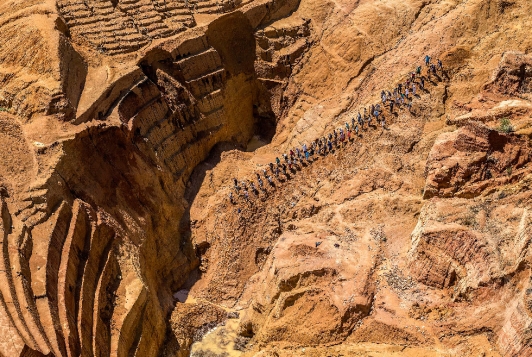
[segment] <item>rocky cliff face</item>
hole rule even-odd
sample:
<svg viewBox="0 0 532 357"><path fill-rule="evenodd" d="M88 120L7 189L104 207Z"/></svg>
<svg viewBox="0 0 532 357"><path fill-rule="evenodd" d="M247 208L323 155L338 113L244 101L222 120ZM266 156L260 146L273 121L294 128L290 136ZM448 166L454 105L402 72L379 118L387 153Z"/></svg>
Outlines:
<svg viewBox="0 0 532 357"><path fill-rule="evenodd" d="M254 69L256 54L254 34L258 26L293 9L298 3L255 4L227 15L222 14L243 4L142 2L63 2L30 2L4 5L3 28L14 33L3 37L3 68L2 103L9 111L1 113L3 142L9 149L3 154L6 162L2 169L2 269L1 276L2 326L10 338L2 341L2 355L50 354L57 356L96 356L158 355L167 337L168 315L174 306L173 292L184 282L198 261L190 241L183 238L178 222L184 213L183 197L190 174L216 144L223 142L245 145L255 131L254 107L260 104L258 99L261 86ZM192 13L216 13L208 24L175 37L183 28L195 25ZM157 37L170 39L149 46Z"/></svg>
<svg viewBox="0 0 532 357"><path fill-rule="evenodd" d="M195 355L373 355L434 356L455 355L532 356L532 284L530 266L531 219L530 214L532 79L531 40L527 33L532 8L528 1L325 1L29 0L10 0L0 5L0 141L3 147L0 175L1 240L0 283L0 356L180 356ZM277 155L329 133L379 99L379 93L404 81L427 54L444 62L444 70L427 77L425 88L413 99L413 109L384 110L388 128L370 126L326 156L316 155L247 199L233 190L233 203L228 198L233 178L255 180ZM207 331L223 323L236 327L230 351L201 341ZM252 151L243 151L254 135L267 144Z"/></svg>

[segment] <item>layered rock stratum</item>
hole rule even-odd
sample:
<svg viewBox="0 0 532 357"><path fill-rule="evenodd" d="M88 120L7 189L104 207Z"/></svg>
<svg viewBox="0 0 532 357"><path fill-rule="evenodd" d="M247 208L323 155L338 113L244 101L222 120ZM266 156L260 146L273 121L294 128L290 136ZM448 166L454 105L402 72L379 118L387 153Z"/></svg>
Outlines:
<svg viewBox="0 0 532 357"><path fill-rule="evenodd" d="M0 5L0 136L2 161L0 168L1 247L0 276L0 356L347 356L532 356L532 276L531 272L532 96L532 3L527 0L235 0L4 0ZM386 129L373 124L329 154L296 164L292 173L246 198L233 189L233 178L252 181L283 153L327 134L379 100L381 92L402 83L427 55L443 61L443 70L428 78L409 109L384 110Z"/></svg>

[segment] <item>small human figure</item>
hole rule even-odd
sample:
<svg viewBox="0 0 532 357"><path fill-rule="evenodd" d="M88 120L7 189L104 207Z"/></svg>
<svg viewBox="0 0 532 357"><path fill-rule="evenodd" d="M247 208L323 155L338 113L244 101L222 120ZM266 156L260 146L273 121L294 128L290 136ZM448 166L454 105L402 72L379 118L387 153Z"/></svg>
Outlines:
<svg viewBox="0 0 532 357"><path fill-rule="evenodd" d="M424 61L425 59L425 65L428 66L429 66L431 58L429 55L426 55Z"/></svg>

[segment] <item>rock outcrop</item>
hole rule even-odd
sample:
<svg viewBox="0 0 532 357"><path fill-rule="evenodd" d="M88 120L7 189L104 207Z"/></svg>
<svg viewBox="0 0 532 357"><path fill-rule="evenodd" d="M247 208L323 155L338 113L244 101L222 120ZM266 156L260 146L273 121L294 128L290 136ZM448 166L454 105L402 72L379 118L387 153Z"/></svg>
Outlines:
<svg viewBox="0 0 532 357"><path fill-rule="evenodd" d="M518 181L531 174L532 167L528 165L532 159L532 152L529 139L491 129L476 122L471 123L453 132L443 134L438 137L427 159L427 181L424 193L424 198L439 197L462 197L469 198L477 196L485 191L496 190L499 186Z"/></svg>

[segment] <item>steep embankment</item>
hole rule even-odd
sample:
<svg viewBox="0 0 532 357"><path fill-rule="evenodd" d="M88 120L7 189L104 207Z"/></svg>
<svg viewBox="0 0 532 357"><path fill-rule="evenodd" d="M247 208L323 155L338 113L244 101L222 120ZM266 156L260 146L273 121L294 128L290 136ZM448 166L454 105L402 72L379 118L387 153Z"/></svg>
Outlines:
<svg viewBox="0 0 532 357"><path fill-rule="evenodd" d="M282 114L272 143L251 153L230 152L199 167L198 175L206 178L190 205L191 236L201 253L201 276L190 291L191 308L223 306L240 314L236 353L247 355L309 355L340 354L457 355L528 356L530 352L530 207L530 128L531 58L527 56L532 44L521 28L530 21L527 2L415 2L302 2L294 16L310 19L312 45L294 71L280 100ZM403 109L392 115L385 109L389 129L369 128L352 142L330 154L296 166L288 179L282 174L269 186L261 170L273 176L267 165L292 148L328 134L380 99L381 89L393 91L427 55L442 59L445 71L426 82L426 89L414 101L412 113ZM261 175L267 190L256 195L249 191L250 201L233 189L232 178L257 182L256 173ZM508 134L499 131L500 118L509 118L516 132ZM183 306L172 315L175 326L183 319ZM207 344L197 344L196 352L210 350ZM227 197L230 191L236 198L232 204Z"/></svg>

